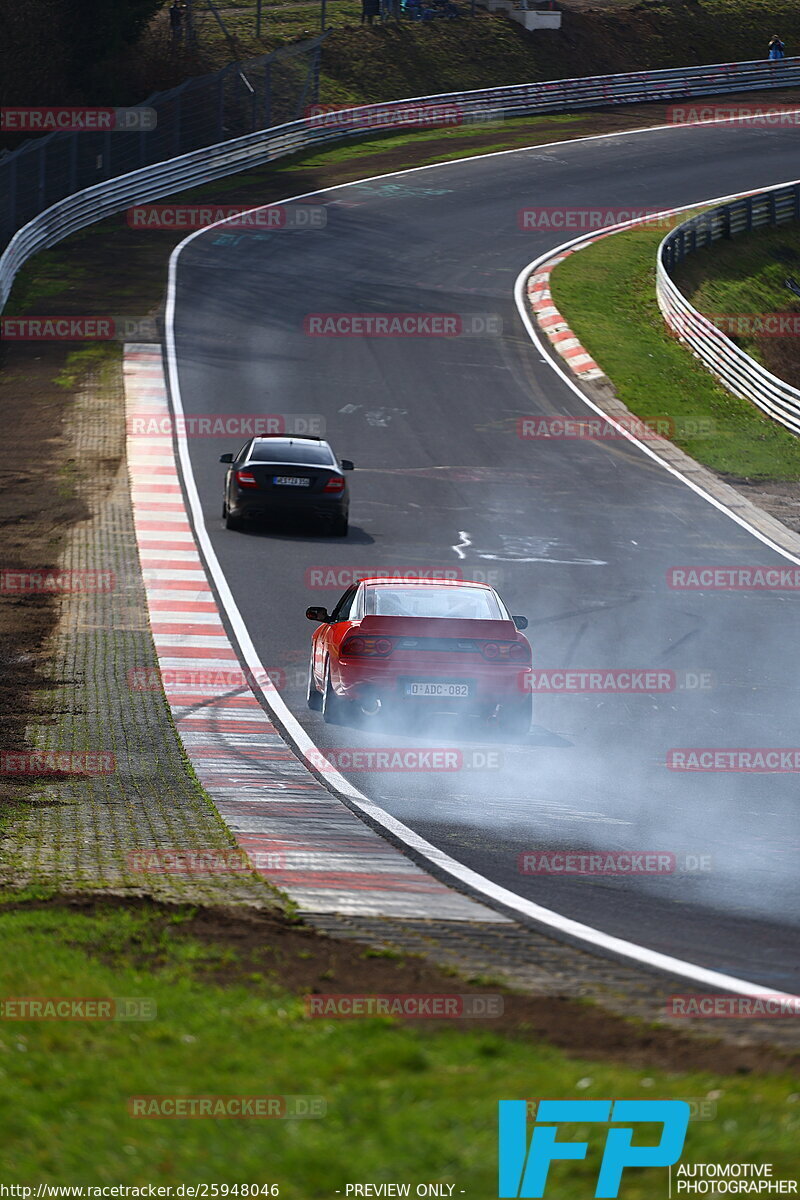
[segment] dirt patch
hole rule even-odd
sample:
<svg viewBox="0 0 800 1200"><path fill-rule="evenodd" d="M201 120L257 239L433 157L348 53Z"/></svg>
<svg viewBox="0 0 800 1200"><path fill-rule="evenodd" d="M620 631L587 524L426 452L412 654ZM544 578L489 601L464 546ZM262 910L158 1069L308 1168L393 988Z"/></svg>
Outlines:
<svg viewBox="0 0 800 1200"><path fill-rule="evenodd" d="M755 504L795 532L800 533L800 484L794 481L759 481L731 476L722 475L723 480L735 488Z"/></svg>
<svg viewBox="0 0 800 1200"><path fill-rule="evenodd" d="M707 1071L716 1074L775 1074L797 1069L799 1056L770 1047L733 1045L624 1019L591 1004L564 997L530 996L512 992L499 984L464 980L414 956L384 956L355 942L335 940L273 911L218 907L177 909L186 917L179 924L173 921L177 906L161 906L144 899L79 895L1 905L0 914L10 911L65 910L92 915L106 910L125 909L151 914L153 939L189 939L209 949L209 958L194 965L198 977L219 986L241 985L255 991L278 988L297 994L502 994L505 1005L502 1017L458 1020L457 1029L482 1028L526 1040L545 1041L573 1056L604 1060L674 1072ZM130 963L157 970L170 958L134 941L122 949L115 944L113 953L96 942L90 952L110 965ZM413 1024L444 1029L446 1022L413 1020ZM226 951L224 966L215 960L215 952Z"/></svg>
<svg viewBox="0 0 800 1200"><path fill-rule="evenodd" d="M65 471L72 460L62 435L64 416L71 399L68 394L53 383L65 353L48 344L30 345L7 348L2 356L6 370L0 378L0 424L3 430L3 454L0 463L0 670L0 750L22 750L27 715L44 712L52 702L48 666L41 648L57 616L57 600L50 594L12 590L21 586L20 572L48 572L56 562L63 535L71 525L89 515L82 503L73 496ZM25 783L0 775L0 804L16 797Z"/></svg>

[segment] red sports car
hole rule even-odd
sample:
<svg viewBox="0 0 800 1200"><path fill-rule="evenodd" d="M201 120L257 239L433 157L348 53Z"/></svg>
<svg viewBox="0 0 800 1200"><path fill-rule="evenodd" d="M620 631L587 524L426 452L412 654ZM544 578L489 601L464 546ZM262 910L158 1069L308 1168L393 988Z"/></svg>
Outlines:
<svg viewBox="0 0 800 1200"><path fill-rule="evenodd" d="M494 717L509 733L527 733L531 719L531 693L525 689L532 660L530 644L520 631L527 627L526 617L511 616L495 591L488 585L470 582L373 577L349 587L330 615L324 607L308 607L306 616L320 625L313 633L307 697L309 708L320 709L327 723L340 723L350 715L397 711L411 705L437 711L467 712L487 718Z"/></svg>

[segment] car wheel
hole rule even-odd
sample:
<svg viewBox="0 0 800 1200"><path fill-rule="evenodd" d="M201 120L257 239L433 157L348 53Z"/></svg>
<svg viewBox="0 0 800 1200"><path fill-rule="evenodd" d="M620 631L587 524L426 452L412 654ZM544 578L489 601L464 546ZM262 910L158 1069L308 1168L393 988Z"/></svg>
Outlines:
<svg viewBox="0 0 800 1200"><path fill-rule="evenodd" d="M330 675L330 665L329 660L326 664L322 702L322 715L326 724L338 724L342 722L345 702L338 696L332 686Z"/></svg>
<svg viewBox="0 0 800 1200"><path fill-rule="evenodd" d="M225 522L226 529L236 531L241 531L243 527L243 519L233 516L226 507Z"/></svg>
<svg viewBox="0 0 800 1200"><path fill-rule="evenodd" d="M321 694L318 690L314 679L313 666L313 654L309 662L307 685L307 704L308 708L315 711L319 711L322 707L323 698Z"/></svg>
<svg viewBox="0 0 800 1200"><path fill-rule="evenodd" d="M501 705L498 717L498 726L507 733L514 736L525 736L529 732L532 719L532 700L528 696L521 701Z"/></svg>
<svg viewBox="0 0 800 1200"><path fill-rule="evenodd" d="M329 529L330 535L336 537L345 537L348 535L349 523L347 516L341 516L334 519L331 523Z"/></svg>

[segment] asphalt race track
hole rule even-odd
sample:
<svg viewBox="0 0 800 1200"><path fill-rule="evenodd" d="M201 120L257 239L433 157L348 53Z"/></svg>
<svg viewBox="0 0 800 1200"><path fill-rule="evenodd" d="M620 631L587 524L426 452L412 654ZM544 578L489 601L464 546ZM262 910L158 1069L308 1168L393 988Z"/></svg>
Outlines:
<svg viewBox="0 0 800 1200"><path fill-rule="evenodd" d="M710 126L667 129L526 150L423 170L329 191L313 199L328 206L325 229L261 234L215 227L194 238L181 253L177 277L175 338L185 414L319 414L338 454L354 459L350 536L344 541L290 529L226 532L220 518L223 450L237 450L245 438L190 438L191 457L212 542L264 666L286 671L285 701L320 746L459 746L477 767L436 773L341 771L374 801L461 862L517 893L611 934L782 991L800 990L794 914L798 913L798 775L668 771L664 759L672 747L788 747L797 746L798 596L789 592L683 591L667 587L668 568L688 564L787 565L787 561L624 440L520 440L516 421L531 414L590 415L530 343L513 301L513 284L522 267L575 233L520 230L516 216L522 207L660 209L778 183L798 175L800 130ZM535 664L541 667L644 667L675 671L683 688L646 695L546 695L537 697L532 733L519 744L504 742L486 726L447 718L412 732L327 725L305 706L305 671L312 628L303 615L307 604L332 604L345 587L310 588L307 571L326 567L382 570L457 567L495 583L512 611L528 615ZM308 313L487 313L502 320L502 335L412 338L314 337L303 332ZM676 854L678 870L665 875L571 878L519 872L519 854L545 850L662 851ZM498 763L482 770L480 752L491 751Z"/></svg>

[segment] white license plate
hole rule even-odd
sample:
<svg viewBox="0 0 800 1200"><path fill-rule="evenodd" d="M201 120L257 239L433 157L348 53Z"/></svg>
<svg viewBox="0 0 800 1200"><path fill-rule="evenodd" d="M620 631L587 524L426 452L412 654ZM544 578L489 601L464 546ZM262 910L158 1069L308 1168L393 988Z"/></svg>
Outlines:
<svg viewBox="0 0 800 1200"><path fill-rule="evenodd" d="M443 698L469 697L470 693L469 683L443 683L427 681L412 681L405 684L405 694L409 696Z"/></svg>
<svg viewBox="0 0 800 1200"><path fill-rule="evenodd" d="M310 478L304 477L275 476L272 483L277 486L293 486L306 487L310 486Z"/></svg>

